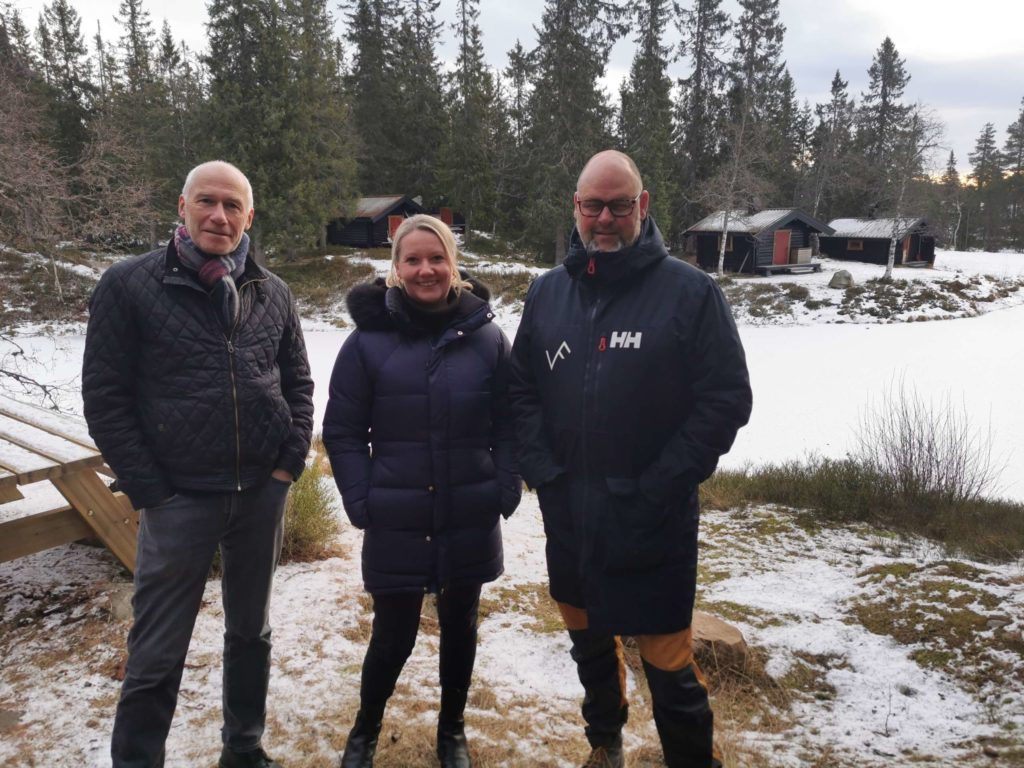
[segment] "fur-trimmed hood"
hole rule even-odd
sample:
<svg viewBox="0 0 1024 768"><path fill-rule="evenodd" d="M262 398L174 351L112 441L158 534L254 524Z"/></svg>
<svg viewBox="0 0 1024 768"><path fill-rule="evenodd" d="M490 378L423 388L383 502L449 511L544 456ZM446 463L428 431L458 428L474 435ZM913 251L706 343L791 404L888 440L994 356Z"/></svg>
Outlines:
<svg viewBox="0 0 1024 768"><path fill-rule="evenodd" d="M401 289L388 287L381 276L374 280L357 284L351 288L346 297L346 305L349 313L357 327L362 330L377 331L406 330L411 323L405 307ZM491 294L487 285L460 269L461 278L471 284L471 290L462 289L453 318L453 323L474 313L488 304Z"/></svg>

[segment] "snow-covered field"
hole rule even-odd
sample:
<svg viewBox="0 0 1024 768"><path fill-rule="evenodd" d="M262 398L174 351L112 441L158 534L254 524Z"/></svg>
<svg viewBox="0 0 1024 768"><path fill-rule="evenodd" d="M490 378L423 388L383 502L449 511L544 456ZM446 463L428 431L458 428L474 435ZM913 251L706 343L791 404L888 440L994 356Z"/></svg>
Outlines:
<svg viewBox="0 0 1024 768"><path fill-rule="evenodd" d="M771 727L719 718L728 766L800 766L987 765L983 744L995 743L998 751L1024 750L1024 661L1019 653L1003 656L1009 671L982 684L968 684L947 666L916 663L910 656L928 648L871 632L852 616L878 601L898 600L916 572L927 586L967 568L975 577L949 595L971 595L968 605L990 621L976 634L983 642L995 632L1021 633L1024 626L1024 565L947 564L944 554L921 542L895 540L864 527L808 532L785 510L763 509L704 513L701 601L737 625L776 679L811 668L817 692L791 699L788 715ZM1006 463L1000 478L1004 495L1024 500L1024 410L1014 392L1024 377L1024 308L1010 299L978 317L924 323L760 326L740 324L755 390L755 413L723 465L797 458L808 452L839 456L848 449L861 411L895 380L927 396L949 395L980 426L991 429L996 452ZM129 588L125 575L103 550L72 545L0 565L0 766L99 766L109 764L106 754L127 621L119 608ZM467 721L479 768L578 765L586 753L578 712L580 692L563 633L542 631L530 600L511 597L544 592L543 532L534 496L530 494L505 528L507 574L486 590L475 686ZM359 576L359 533L346 524L339 538L341 555L323 562L282 566L275 587L275 656L266 747L288 768L333 765L354 712L368 617ZM221 628L219 584L210 582L194 640L168 751L168 768L213 765L218 748ZM432 750L437 638L427 623L389 711L379 766L435 766ZM940 253L936 270L901 270L896 277L932 280L939 271L1024 276L1024 254ZM83 340L73 336L18 340L45 365L48 377L69 382L66 404L72 404ZM627 738L631 766L655 765L656 739L647 708L635 692ZM346 331L307 329L321 416L332 362ZM514 334L515 314L499 312L503 328ZM778 276L769 279L801 283L821 276Z"/></svg>

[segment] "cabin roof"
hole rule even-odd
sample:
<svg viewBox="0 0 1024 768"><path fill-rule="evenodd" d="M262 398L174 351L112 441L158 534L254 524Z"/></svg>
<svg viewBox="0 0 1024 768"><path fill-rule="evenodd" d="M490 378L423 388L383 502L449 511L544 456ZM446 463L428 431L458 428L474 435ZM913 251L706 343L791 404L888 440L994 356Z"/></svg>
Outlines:
<svg viewBox="0 0 1024 768"><path fill-rule="evenodd" d="M926 225L925 220L919 217L900 217L899 219L893 218L845 218L832 220L829 225L835 232L830 236L843 238L882 239L892 239L895 224L898 239L905 236L909 231Z"/></svg>
<svg viewBox="0 0 1024 768"><path fill-rule="evenodd" d="M742 210L729 211L728 233L735 233L756 235L761 232L792 220L799 220L820 232L827 233L831 231L830 227L796 208L768 209L753 213ZM709 215L688 229L685 233L704 232L721 232L725 211L720 210Z"/></svg>

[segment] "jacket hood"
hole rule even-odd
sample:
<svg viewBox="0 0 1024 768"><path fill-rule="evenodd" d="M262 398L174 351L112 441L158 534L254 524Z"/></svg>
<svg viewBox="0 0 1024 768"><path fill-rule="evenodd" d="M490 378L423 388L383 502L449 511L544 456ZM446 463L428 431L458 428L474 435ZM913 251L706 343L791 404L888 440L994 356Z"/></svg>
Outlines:
<svg viewBox="0 0 1024 768"><path fill-rule="evenodd" d="M407 318L396 317L404 314L401 305L401 289L388 287L381 276L372 281L360 283L352 287L346 297L346 305L349 313L357 327L362 330L387 331L400 329ZM471 291L462 290L455 314L456 318L465 316L489 302L491 295L489 288L484 283L460 269L461 278L472 285Z"/></svg>
<svg viewBox="0 0 1024 768"><path fill-rule="evenodd" d="M648 215L643 221L637 242L618 251L589 253L580 236L578 230L574 227L570 240L569 249L564 262L565 268L573 278L578 278L600 284L614 283L643 271L653 264L668 256L663 238L652 216ZM589 268L593 256L593 269Z"/></svg>

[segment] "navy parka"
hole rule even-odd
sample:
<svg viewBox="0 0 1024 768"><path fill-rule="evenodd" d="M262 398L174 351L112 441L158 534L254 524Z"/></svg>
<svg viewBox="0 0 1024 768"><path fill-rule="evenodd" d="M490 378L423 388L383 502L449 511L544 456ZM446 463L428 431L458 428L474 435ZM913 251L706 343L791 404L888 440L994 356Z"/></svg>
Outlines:
<svg viewBox="0 0 1024 768"><path fill-rule="evenodd" d="M499 516L509 516L519 503L521 482L514 461L514 431L507 399L507 372L510 343L493 321L486 288L478 283L458 296L454 312L439 334L419 325L402 291L379 280L354 287L346 300L357 328L342 345L332 375L323 436L346 512L353 525L364 530L362 568L365 587L371 593L434 591L451 584L482 583L496 579L504 569Z"/></svg>
<svg viewBox="0 0 1024 768"><path fill-rule="evenodd" d="M527 484L537 489L545 524L551 595L557 600L587 610L590 628L617 634L673 633L690 626L696 585L698 512L697 485L711 474L751 412L751 393L743 349L728 306L718 286L708 275L668 255L653 218L646 218L637 244L613 253L588 254L575 231L565 263L540 276L531 286L513 350L511 392L520 442L520 469Z"/></svg>

